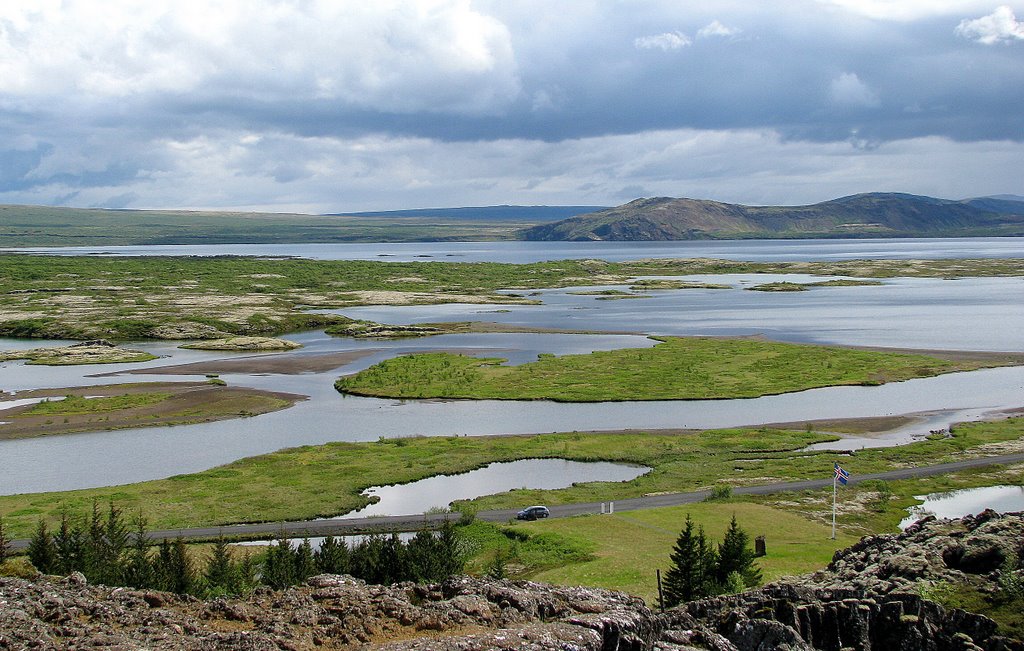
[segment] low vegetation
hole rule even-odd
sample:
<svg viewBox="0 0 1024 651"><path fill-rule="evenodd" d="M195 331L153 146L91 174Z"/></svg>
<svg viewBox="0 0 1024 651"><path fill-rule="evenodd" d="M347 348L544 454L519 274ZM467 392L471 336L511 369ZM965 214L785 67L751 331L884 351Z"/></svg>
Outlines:
<svg viewBox="0 0 1024 651"><path fill-rule="evenodd" d="M38 517L56 521L64 508L80 512L96 500L104 503L112 499L130 513L143 508L154 528L167 529L246 522L296 520L339 515L365 506L369 500L360 492L373 485L410 482L436 475L470 471L491 462L536 458L562 458L580 461L610 461L650 466L652 471L631 481L580 483L565 489L547 491L524 489L473 499L471 510L521 508L524 504L545 503L600 502L657 493L708 489L717 484L745 485L828 476L837 453L829 451L800 451L809 444L836 437L805 431L736 428L723 430L667 432L579 433L507 436L382 439L375 443L340 442L289 449L244 459L207 471L136 484L63 492L1 496L0 507L12 537L27 537ZM851 473L861 474L947 461L986 454L979 446L1018 441L1024 434L1024 418L960 425L952 435L893 448L863 450L843 464Z"/></svg>
<svg viewBox="0 0 1024 651"><path fill-rule="evenodd" d="M252 416L290 407L303 396L239 387L228 387L217 377L203 382L139 383L27 391L18 393L16 398L42 398L40 402L7 410L0 426L0 440L66 434L78 432L185 424Z"/></svg>
<svg viewBox="0 0 1024 651"><path fill-rule="evenodd" d="M105 342L84 342L70 346L4 351L0 351L0 361L25 360L27 364L61 366L95 364L131 363L149 361L158 358L154 355L141 351L121 348Z"/></svg>
<svg viewBox="0 0 1024 651"><path fill-rule="evenodd" d="M597 401L744 398L838 385L873 385L1001 364L997 361L944 360L937 357L736 339L670 337L652 348L599 351L583 355L543 356L537 361L516 366L501 366L502 359L469 357L450 353L428 353L396 357L335 382L338 391L360 395L402 398L544 399L563 401Z"/></svg>
<svg viewBox="0 0 1024 651"><path fill-rule="evenodd" d="M896 277L1024 276L1024 259L934 260L861 260L830 262L786 262L766 263L705 259L608 262L597 260L568 260L517 265L496 263L344 261L226 257L135 257L41 256L0 254L0 336L79 339L216 339L234 335L267 336L352 322L339 315L311 313L308 308L335 308L371 304L417 304L451 302L529 303L533 300L498 290L526 290L599 284L635 285L637 276L668 276L733 273L792 273L869 278Z"/></svg>

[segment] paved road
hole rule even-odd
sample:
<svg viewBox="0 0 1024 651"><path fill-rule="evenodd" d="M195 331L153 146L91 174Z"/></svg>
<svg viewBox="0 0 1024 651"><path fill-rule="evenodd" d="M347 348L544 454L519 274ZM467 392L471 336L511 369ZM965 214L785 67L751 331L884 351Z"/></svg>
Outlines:
<svg viewBox="0 0 1024 651"><path fill-rule="evenodd" d="M264 523L154 531L149 533L150 538L157 539L182 537L189 538L213 538L218 536L258 538L268 536L298 537L303 536L347 535L376 531L405 531L416 530L425 526L436 526L453 515L442 513L419 515ZM949 463L861 475L854 474L850 479L850 485L872 480L897 480L932 476L992 465L1024 462L1024 453L1019 453L973 459ZM614 511L619 512L700 502L709 496L710 491L653 495L614 501ZM827 478L732 488L733 495L762 495L780 492L821 489L831 485L832 481L830 473ZM602 503L593 502L550 506L551 518L601 513ZM484 521L505 522L515 517L516 509L479 511L475 516ZM27 547L27 540L15 540L11 546L16 549Z"/></svg>

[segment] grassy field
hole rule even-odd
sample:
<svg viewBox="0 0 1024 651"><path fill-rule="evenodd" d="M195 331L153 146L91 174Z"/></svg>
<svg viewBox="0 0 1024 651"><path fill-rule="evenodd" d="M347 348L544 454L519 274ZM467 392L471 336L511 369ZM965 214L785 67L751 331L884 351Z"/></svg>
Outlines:
<svg viewBox="0 0 1024 651"><path fill-rule="evenodd" d="M596 401L744 398L838 385L872 385L963 370L972 370L987 365L983 362L942 360L936 357L749 340L668 337L652 348L600 351L582 355L542 356L538 361L515 366L501 366L502 359L483 359L448 353L428 353L402 356L385 361L356 374L340 378L335 384L339 391L361 395L401 398L543 399L562 401Z"/></svg>
<svg viewBox="0 0 1024 651"><path fill-rule="evenodd" d="M153 528L173 528L245 522L303 519L345 513L368 503L359 492L372 485L410 482L433 475L464 472L492 462L532 458L563 458L584 461L614 461L652 466L650 473L626 483L582 483L559 491L520 490L474 499L470 509L511 508L534 503L600 502L653 493L705 489L720 484L740 485L829 476L836 453L826 451L797 452L810 443L831 438L814 432L758 429L733 429L695 432L625 433L571 433L524 436L384 439L375 443L334 443L289 449L245 459L203 472L130 485L53 493L0 496L0 513L16 536L28 536L39 517L56 520L65 504L73 513L88 510L94 500L115 502L128 512L143 509ZM982 445L1019 440L1024 434L1024 419L1011 420L958 426L952 437L919 442L902 447L860 451L843 463L854 474L953 460Z"/></svg>
<svg viewBox="0 0 1024 651"><path fill-rule="evenodd" d="M606 515L596 515L521 524L514 527L535 534L557 534L572 540L586 541L592 560L584 559L531 573L530 579L569 585L588 585L623 591L643 597L651 604L657 604L656 570L661 569L663 573L669 568L669 555L689 512L696 525L702 525L713 544L720 542L732 516L751 537L765 535L768 554L757 561L766 582L783 576L801 574L821 568L829 562L834 552L855 542L857 538L846 534L830 539L830 527L810 521L796 514L756 504L743 502L707 502L696 504Z"/></svg>
<svg viewBox="0 0 1024 651"><path fill-rule="evenodd" d="M527 207L520 219L459 219L456 214L430 217L317 215L303 214L215 211L157 210L109 210L38 206L0 205L0 236L7 247L52 246L88 246L245 243L375 242L438 241L482 241L512 239L518 229L536 224Z"/></svg>
<svg viewBox="0 0 1024 651"><path fill-rule="evenodd" d="M1024 260L1004 259L972 260L873 260L820 263L758 263L718 260L659 260L619 263L592 260L569 260L518 265L493 263L338 261L247 258L36 256L0 254L0 336L85 339L219 338L231 335L272 335L348 322L342 317L307 313L305 309L371 304L462 302L529 303L525 297L498 293L500 289L523 290L601 284L630 285L637 276L737 273L790 273L882 277L1024 276Z"/></svg>

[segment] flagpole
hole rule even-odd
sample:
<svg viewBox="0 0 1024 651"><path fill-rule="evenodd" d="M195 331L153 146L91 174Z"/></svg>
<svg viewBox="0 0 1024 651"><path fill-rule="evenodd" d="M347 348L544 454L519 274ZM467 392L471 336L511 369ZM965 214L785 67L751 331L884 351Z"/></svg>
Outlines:
<svg viewBox="0 0 1024 651"><path fill-rule="evenodd" d="M838 472L833 472L833 494L832 517L832 530L831 539L835 541L836 535L836 504L837 486Z"/></svg>

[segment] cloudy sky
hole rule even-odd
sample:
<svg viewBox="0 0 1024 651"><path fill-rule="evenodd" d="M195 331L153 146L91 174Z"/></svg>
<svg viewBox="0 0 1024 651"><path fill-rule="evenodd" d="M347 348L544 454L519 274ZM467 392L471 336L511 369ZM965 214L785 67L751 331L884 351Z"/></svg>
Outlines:
<svg viewBox="0 0 1024 651"><path fill-rule="evenodd" d="M685 196L751 204L803 204L864 191L901 191L950 198L1024 192L1024 0L789 0L779 3L744 0L636 1L588 0L426 0L414 3L383 0L3 0L0 4L0 202L116 208L220 208L323 212L492 204L618 204L640 196Z"/></svg>

